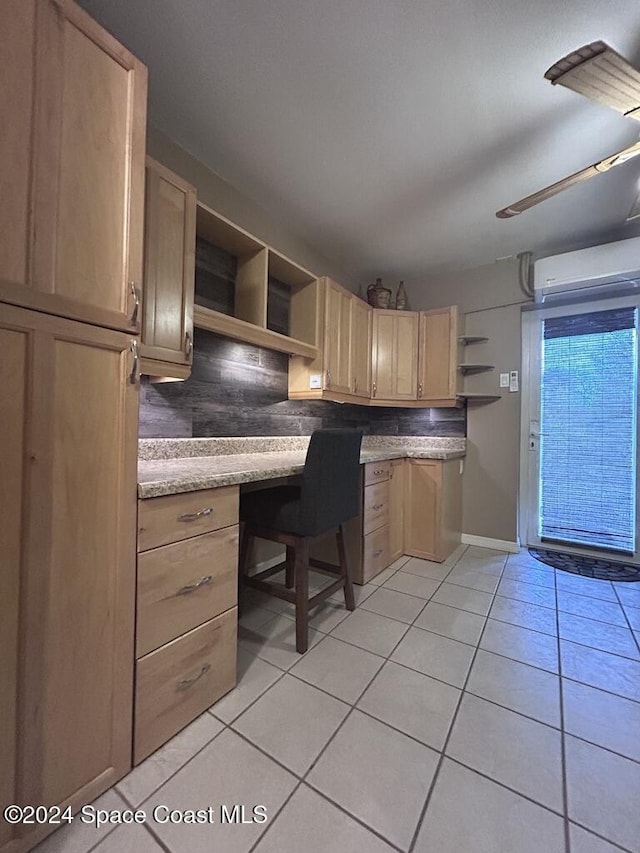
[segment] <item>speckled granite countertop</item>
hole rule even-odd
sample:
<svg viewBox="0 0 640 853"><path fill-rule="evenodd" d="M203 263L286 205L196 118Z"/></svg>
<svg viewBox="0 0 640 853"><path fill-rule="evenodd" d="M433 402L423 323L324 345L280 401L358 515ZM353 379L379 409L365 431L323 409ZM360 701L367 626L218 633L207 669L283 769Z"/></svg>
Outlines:
<svg viewBox="0 0 640 853"><path fill-rule="evenodd" d="M204 439L148 439L139 441L138 494L141 499L215 487L267 480L299 474L303 469L308 437L286 438ZM413 458L454 459L465 455L465 438L427 438L367 436L363 439L361 462L365 463L405 457Z"/></svg>

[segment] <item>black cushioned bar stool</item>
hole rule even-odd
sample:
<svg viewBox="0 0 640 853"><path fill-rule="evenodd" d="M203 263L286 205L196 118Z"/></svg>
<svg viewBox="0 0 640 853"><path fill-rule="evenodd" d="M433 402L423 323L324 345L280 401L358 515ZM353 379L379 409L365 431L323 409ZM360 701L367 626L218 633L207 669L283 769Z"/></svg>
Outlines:
<svg viewBox="0 0 640 853"><path fill-rule="evenodd" d="M244 524L240 548L239 564L241 583L295 604L296 620L296 650L303 654L308 648L308 610L340 589L344 589L345 606L349 611L355 608L354 596L345 547L343 524L360 513L360 450L362 435L361 431L345 429L322 429L314 432L310 439L300 485L283 486L247 493L241 500L240 517ZM249 552L252 536L286 544L286 561L250 577L247 573ZM339 566L309 558L309 544L311 540L332 530L336 530ZM308 594L308 577L309 565L339 576L336 581L310 598ZM282 570L285 565L285 584L267 582L266 578Z"/></svg>

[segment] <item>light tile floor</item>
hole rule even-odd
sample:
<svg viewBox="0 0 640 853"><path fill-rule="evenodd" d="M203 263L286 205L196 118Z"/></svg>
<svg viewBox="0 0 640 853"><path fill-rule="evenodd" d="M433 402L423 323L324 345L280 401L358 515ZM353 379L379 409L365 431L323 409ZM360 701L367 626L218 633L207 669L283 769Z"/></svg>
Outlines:
<svg viewBox="0 0 640 853"><path fill-rule="evenodd" d="M640 584L614 584L575 577L535 562L525 551L515 555L474 547L462 547L442 565L405 557L357 592L358 610L348 615L337 596L313 614L309 651L302 657L295 653L293 611L288 604L256 594L240 622L238 687L97 801L104 809L143 808L150 817L145 825L92 829L77 823L56 833L38 848L41 853L125 853L129 851L299 853L382 853L395 850L424 853L640 853ZM215 824L155 823L150 815L156 804L179 810L215 807ZM247 820L254 805L266 806L267 822L220 825L219 805L244 805ZM322 585L324 577L312 572L311 587Z"/></svg>

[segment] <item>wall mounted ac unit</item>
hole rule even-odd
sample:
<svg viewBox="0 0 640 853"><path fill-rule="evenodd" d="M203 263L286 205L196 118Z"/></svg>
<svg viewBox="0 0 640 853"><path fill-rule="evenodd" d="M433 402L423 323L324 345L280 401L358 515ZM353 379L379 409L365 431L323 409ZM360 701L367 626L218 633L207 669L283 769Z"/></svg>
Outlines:
<svg viewBox="0 0 640 853"><path fill-rule="evenodd" d="M632 292L636 288L640 291L640 236L540 259L534 263L534 290L536 302L544 302L556 297L582 295L581 291L588 292L589 298L594 298L604 292L615 290Z"/></svg>

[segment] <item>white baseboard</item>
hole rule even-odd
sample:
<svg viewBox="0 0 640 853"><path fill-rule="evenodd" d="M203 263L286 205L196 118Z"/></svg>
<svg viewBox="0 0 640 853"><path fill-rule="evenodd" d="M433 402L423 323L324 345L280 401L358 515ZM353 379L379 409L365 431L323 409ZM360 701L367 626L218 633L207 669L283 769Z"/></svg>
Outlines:
<svg viewBox="0 0 640 853"><path fill-rule="evenodd" d="M248 570L249 575L253 575L258 573L261 571L266 570L283 562L285 558L286 554L284 553L262 561L250 566Z"/></svg>
<svg viewBox="0 0 640 853"><path fill-rule="evenodd" d="M471 545L509 552L510 553L519 553L520 548L517 542L484 537L463 533L461 537L461 542L467 545Z"/></svg>

